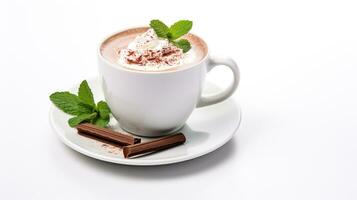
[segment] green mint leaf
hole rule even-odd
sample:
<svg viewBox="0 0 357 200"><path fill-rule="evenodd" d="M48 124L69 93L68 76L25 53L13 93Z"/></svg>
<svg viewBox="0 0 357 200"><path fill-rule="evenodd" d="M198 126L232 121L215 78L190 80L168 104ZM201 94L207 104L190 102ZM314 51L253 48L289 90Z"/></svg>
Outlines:
<svg viewBox="0 0 357 200"><path fill-rule="evenodd" d="M87 107L89 106L86 106L81 103L79 98L75 95L68 92L56 92L50 95L50 99L56 106L58 108L64 112L71 115L75 115L88 114L92 112L93 111Z"/></svg>
<svg viewBox="0 0 357 200"><path fill-rule="evenodd" d="M68 121L69 126L74 127L78 125L83 122L87 122L93 119L97 116L97 113L92 113L90 114L82 114L76 117L70 118Z"/></svg>
<svg viewBox="0 0 357 200"><path fill-rule="evenodd" d="M180 20L172 25L169 29L170 34L169 35L170 40L174 40L177 39L182 36L188 33L191 29L193 24L192 21L186 20Z"/></svg>
<svg viewBox="0 0 357 200"><path fill-rule="evenodd" d="M109 117L109 113L110 115L111 111L109 107L106 102L102 101L101 101L97 103L97 109L99 112L100 117L104 119L108 119Z"/></svg>
<svg viewBox="0 0 357 200"><path fill-rule="evenodd" d="M152 20L150 23L150 27L153 28L157 36L161 38L167 38L167 34L169 33L169 28L164 23L159 20Z"/></svg>
<svg viewBox="0 0 357 200"><path fill-rule="evenodd" d="M96 125L104 128L105 127L106 127L109 122L110 119L108 118L101 118L101 117L97 119L94 123Z"/></svg>
<svg viewBox="0 0 357 200"><path fill-rule="evenodd" d="M167 32L167 37L170 42L174 41L173 40L172 37L173 39L172 33L170 31L168 34Z"/></svg>
<svg viewBox="0 0 357 200"><path fill-rule="evenodd" d="M92 106L94 109L95 105L95 104L92 92L86 80L85 80L83 81L82 81L79 87L78 92L78 96L80 100L87 104Z"/></svg>
<svg viewBox="0 0 357 200"><path fill-rule="evenodd" d="M174 41L173 44L179 48L181 48L185 54L187 52L191 49L191 45L189 41L185 39L181 39L177 41Z"/></svg>

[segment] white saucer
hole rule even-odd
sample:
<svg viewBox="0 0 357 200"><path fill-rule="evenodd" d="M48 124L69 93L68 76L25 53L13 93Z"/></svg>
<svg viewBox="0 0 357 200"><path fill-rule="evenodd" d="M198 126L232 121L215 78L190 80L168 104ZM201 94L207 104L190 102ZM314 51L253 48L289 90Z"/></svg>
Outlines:
<svg viewBox="0 0 357 200"><path fill-rule="evenodd" d="M241 109L231 98L221 103L197 109L195 109L184 127L180 132L184 133L187 139L186 144L155 153L131 159L124 159L122 151L118 148L77 134L76 129L69 127L66 121L71 117L55 107L51 105L50 114L50 122L52 127L63 143L75 150L90 157L109 162L128 165L161 165L180 162L192 159L209 153L217 149L222 146L232 138L234 134L238 130L241 120ZM101 88L100 80L96 79L92 79L88 81L94 95L96 101L104 99ZM204 94L214 93L219 89L209 82L204 90ZM122 130L115 119L111 117L110 127L116 130ZM143 143L151 139L142 138ZM78 88L74 88L70 91L76 92Z"/></svg>

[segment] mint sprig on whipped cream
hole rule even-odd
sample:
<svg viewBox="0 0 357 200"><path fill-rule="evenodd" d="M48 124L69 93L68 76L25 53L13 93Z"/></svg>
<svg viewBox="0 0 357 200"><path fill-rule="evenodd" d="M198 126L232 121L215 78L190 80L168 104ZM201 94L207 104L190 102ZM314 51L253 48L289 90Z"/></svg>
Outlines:
<svg viewBox="0 0 357 200"><path fill-rule="evenodd" d="M167 39L171 43L177 47L183 50L183 54L187 52L191 49L191 45L189 41L185 39L180 39L180 37L188 33L191 29L193 24L192 21L186 20L181 20L175 23L169 27L161 21L156 19L150 22L150 26L155 32L158 37Z"/></svg>

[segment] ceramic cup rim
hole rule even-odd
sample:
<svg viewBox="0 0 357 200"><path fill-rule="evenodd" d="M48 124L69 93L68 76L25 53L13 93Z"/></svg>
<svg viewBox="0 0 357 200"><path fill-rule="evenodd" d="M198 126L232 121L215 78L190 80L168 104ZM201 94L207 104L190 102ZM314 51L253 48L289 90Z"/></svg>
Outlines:
<svg viewBox="0 0 357 200"><path fill-rule="evenodd" d="M102 54L101 50L104 43L114 36L127 31L138 29L149 29L149 27L141 26L139 27L134 27L120 30L110 34L105 37L100 42L97 49L97 54L100 60L102 61L108 66L117 70L120 70L125 71L131 73L154 75L161 74L170 74L174 73L188 70L201 65L201 64L207 60L209 53L208 54L209 49L207 43L200 37L192 33L188 33L191 35L199 40L200 40L206 49L205 54L201 60L197 62L188 65L188 66L181 69L172 70L158 71L150 71L130 70L123 66L120 66L120 64L115 64L106 59Z"/></svg>

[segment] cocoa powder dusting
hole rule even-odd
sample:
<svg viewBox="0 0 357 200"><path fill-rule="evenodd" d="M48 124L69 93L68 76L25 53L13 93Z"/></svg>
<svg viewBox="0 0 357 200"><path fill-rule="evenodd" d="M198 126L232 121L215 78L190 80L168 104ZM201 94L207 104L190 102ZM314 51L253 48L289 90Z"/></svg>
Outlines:
<svg viewBox="0 0 357 200"><path fill-rule="evenodd" d="M178 58L182 57L182 50L177 48L178 47L171 46L173 47L168 47L158 50L146 50L142 52L139 53L133 50L127 50L126 53L126 62L129 64L134 64L142 66L147 65L156 65L160 64L175 65Z"/></svg>

